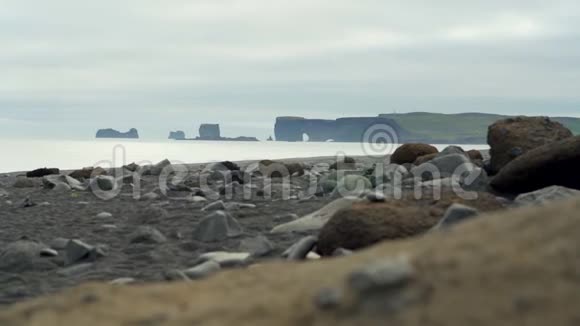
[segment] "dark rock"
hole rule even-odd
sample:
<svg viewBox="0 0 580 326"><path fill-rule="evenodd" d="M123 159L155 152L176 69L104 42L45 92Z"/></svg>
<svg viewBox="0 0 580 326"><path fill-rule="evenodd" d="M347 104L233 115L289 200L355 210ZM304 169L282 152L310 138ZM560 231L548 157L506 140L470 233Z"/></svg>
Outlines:
<svg viewBox="0 0 580 326"><path fill-rule="evenodd" d="M96 260L100 256L102 255L96 247L87 244L79 240L70 240L64 250L67 264L71 265L81 261L87 261L91 262Z"/></svg>
<svg viewBox="0 0 580 326"><path fill-rule="evenodd" d="M410 144L405 144L397 148L390 158L390 162L396 164L414 163L419 157L424 156L430 154L434 154L438 153L437 148L428 144L414 143L408 143Z"/></svg>
<svg viewBox="0 0 580 326"><path fill-rule="evenodd" d="M450 155L440 156L433 159L419 166L414 167L410 172L417 178L423 180L427 180L443 178L448 178L454 175L460 174L460 172L470 172L474 170L475 166L465 154L451 154Z"/></svg>
<svg viewBox="0 0 580 326"><path fill-rule="evenodd" d="M139 226L135 232L130 237L130 243L158 244L165 243L167 239L160 231L150 226Z"/></svg>
<svg viewBox="0 0 580 326"><path fill-rule="evenodd" d="M140 169L140 166L133 162L127 165L123 166L123 168L129 171L134 172L135 172Z"/></svg>
<svg viewBox="0 0 580 326"><path fill-rule="evenodd" d="M478 210L468 206L460 204L454 204L448 208L444 216L438 224L433 227L433 230L439 230L448 228L455 225L463 222L468 219L475 217L479 214Z"/></svg>
<svg viewBox="0 0 580 326"><path fill-rule="evenodd" d="M110 191L114 189L115 189L117 182L115 178L111 176L104 176L102 175L92 179L91 184L91 189L95 190L96 191L100 190L101 191Z"/></svg>
<svg viewBox="0 0 580 326"><path fill-rule="evenodd" d="M342 157L336 157L336 161L330 165L329 169L332 170L352 170L356 168L356 160L351 157L346 156Z"/></svg>
<svg viewBox="0 0 580 326"><path fill-rule="evenodd" d="M56 265L52 262L42 257L43 250L48 249L45 245L34 241L26 240L21 240L7 244L0 252L0 272L18 273L28 271L46 271L56 268Z"/></svg>
<svg viewBox="0 0 580 326"><path fill-rule="evenodd" d="M171 166L171 162L167 159L164 160L156 164L151 167L150 174L154 176L158 176L166 169L170 168Z"/></svg>
<svg viewBox="0 0 580 326"><path fill-rule="evenodd" d="M35 182L27 177L17 177L14 184L13 185L14 188L31 188L35 187Z"/></svg>
<svg viewBox="0 0 580 326"><path fill-rule="evenodd" d="M36 206L36 204L30 197L26 197L25 199L18 204L18 207L23 208L27 208Z"/></svg>
<svg viewBox="0 0 580 326"><path fill-rule="evenodd" d="M304 168L302 164L298 163L286 163L277 161L267 160L263 160L258 163L259 170L264 177L269 178L281 178L288 177L294 175L304 175Z"/></svg>
<svg viewBox="0 0 580 326"><path fill-rule="evenodd" d="M307 255L314 249L318 241L317 237L313 236L308 236L303 238L291 247L288 253L287 260L302 260L306 259Z"/></svg>
<svg viewBox="0 0 580 326"><path fill-rule="evenodd" d="M259 236L254 238L245 239L241 241L240 248L243 251L250 252L252 257L261 257L265 256L269 254L275 250L275 245L267 238L263 236Z"/></svg>
<svg viewBox="0 0 580 326"><path fill-rule="evenodd" d="M73 172L69 174L69 176L77 180L83 181L84 180L93 178L102 175L107 175L107 171L99 167L88 167L79 170L73 171Z"/></svg>
<svg viewBox="0 0 580 326"><path fill-rule="evenodd" d="M194 240L205 242L221 241L230 238L239 236L243 234L243 230L238 221L229 214L222 211L217 211L201 220L199 224L193 233Z"/></svg>
<svg viewBox="0 0 580 326"><path fill-rule="evenodd" d="M515 117L498 121L490 126L488 132L488 143L491 147L490 151L491 159L491 172L494 174L498 172L511 161L527 152L536 148L568 138L573 136L572 132L560 123L553 121L546 117Z"/></svg>
<svg viewBox="0 0 580 326"><path fill-rule="evenodd" d="M96 138L121 138L138 139L139 135L137 129L133 128L128 131L128 132L124 133L113 129L101 129L97 131Z"/></svg>
<svg viewBox="0 0 580 326"><path fill-rule="evenodd" d="M187 137L186 136L184 131L171 131L169 135L168 139L179 140L183 140Z"/></svg>
<svg viewBox="0 0 580 326"><path fill-rule="evenodd" d="M26 177L31 178L38 178L43 177L49 175L56 175L60 174L60 170L57 168L41 168L26 173Z"/></svg>
<svg viewBox="0 0 580 326"><path fill-rule="evenodd" d="M491 186L498 191L508 193L519 194L533 191L556 185L576 189L580 189L580 173L577 172L580 165L580 136L574 136L530 150L507 164L491 181Z"/></svg>

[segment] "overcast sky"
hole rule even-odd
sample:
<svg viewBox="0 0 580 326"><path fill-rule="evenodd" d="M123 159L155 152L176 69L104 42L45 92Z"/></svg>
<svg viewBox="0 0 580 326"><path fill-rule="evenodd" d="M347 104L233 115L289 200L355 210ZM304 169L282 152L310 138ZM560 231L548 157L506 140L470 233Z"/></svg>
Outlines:
<svg viewBox="0 0 580 326"><path fill-rule="evenodd" d="M580 116L580 2L576 0L527 0L515 1L417 0L399 1L377 0L195 0L0 0L0 136L92 138L97 128L113 127L119 129L138 128L143 138L163 138L172 130L182 129L194 137L201 122L221 123L223 134L265 137L271 135L276 115L298 115L313 118L372 115L396 111L473 112Z"/></svg>

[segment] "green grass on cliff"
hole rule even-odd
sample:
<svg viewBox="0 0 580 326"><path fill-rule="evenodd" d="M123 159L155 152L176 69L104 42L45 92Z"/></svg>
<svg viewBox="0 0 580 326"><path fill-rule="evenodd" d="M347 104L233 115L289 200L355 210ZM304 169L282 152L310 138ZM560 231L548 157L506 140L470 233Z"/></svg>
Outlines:
<svg viewBox="0 0 580 326"><path fill-rule="evenodd" d="M414 113L398 114L382 114L381 117L390 118L396 121L404 128L418 137L423 137L450 142L455 142L455 140L480 138L478 139L486 140L487 134L488 126L501 119L508 118L506 116L491 114L476 113L444 114L419 112ZM580 118L551 118L562 123L576 134L580 134Z"/></svg>

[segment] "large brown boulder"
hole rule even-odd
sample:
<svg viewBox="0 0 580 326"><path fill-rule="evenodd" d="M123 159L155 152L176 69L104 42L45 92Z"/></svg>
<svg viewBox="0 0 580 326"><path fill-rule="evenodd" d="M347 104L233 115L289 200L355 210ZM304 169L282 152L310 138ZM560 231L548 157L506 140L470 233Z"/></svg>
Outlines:
<svg viewBox="0 0 580 326"><path fill-rule="evenodd" d="M492 179L491 184L493 188L499 191L508 193L517 194L533 191L547 187L556 185L576 189L580 189L580 136L576 136L536 148L522 155L508 164Z"/></svg>
<svg viewBox="0 0 580 326"><path fill-rule="evenodd" d="M428 144L416 143L409 143L401 146L397 148L390 158L392 163L401 165L407 163L413 163L420 157L430 154L434 154L438 153L437 148L433 146Z"/></svg>
<svg viewBox="0 0 580 326"><path fill-rule="evenodd" d="M497 121L488 128L488 143L490 147L491 160L490 165L491 172L496 173L500 171L504 166L514 159L535 148L561 140L573 136L572 132L560 123L553 121L546 117L515 117Z"/></svg>
<svg viewBox="0 0 580 326"><path fill-rule="evenodd" d="M336 249L341 248L353 250L364 248L384 240L404 238L423 233L437 224L451 205L455 203L459 203L473 207L483 212L501 209L503 205L493 196L486 193L478 193L478 200L465 200L451 192L452 191L443 192L440 199L434 201L432 194L420 200L415 200L410 193L403 200L394 200L381 203L363 203L355 204L352 208L339 211L326 223L319 234L318 252L323 255L331 255Z"/></svg>
<svg viewBox="0 0 580 326"><path fill-rule="evenodd" d="M580 249L580 199L545 207L514 210L483 216L445 232L437 232L414 239L384 243L351 256L308 263L277 262L222 272L209 279L192 282L163 283L134 286L90 284L35 300L6 307L0 310L0 324L13 326L36 325L50 326L67 325L97 326L102 325L205 325L268 326L315 325L322 326L371 325L444 325L448 326L483 325L578 325L580 298L579 283ZM368 271L377 278L370 278L370 291L365 291L365 283L352 282L366 275L360 271Z"/></svg>

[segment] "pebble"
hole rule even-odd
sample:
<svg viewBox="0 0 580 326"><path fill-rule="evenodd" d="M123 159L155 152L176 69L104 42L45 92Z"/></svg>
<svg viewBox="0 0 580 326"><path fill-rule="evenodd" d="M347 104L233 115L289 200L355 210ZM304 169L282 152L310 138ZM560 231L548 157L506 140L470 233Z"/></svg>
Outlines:
<svg viewBox="0 0 580 326"><path fill-rule="evenodd" d="M155 200L159 198L160 197L157 193L153 192L149 192L151 193L144 194L141 198L143 200Z"/></svg>
<svg viewBox="0 0 580 326"><path fill-rule="evenodd" d="M56 250L49 248L45 248L40 251L40 256L47 257L54 257L58 256L58 252Z"/></svg>
<svg viewBox="0 0 580 326"><path fill-rule="evenodd" d="M113 280L109 282L112 285L126 285L131 284L136 282L136 279L128 277L124 277L126 278L120 278Z"/></svg>
<svg viewBox="0 0 580 326"><path fill-rule="evenodd" d="M351 288L361 294L363 294L375 291L396 288L404 285L413 278L415 271L407 258L403 256L401 257L384 259L367 265L351 273L348 277L348 283Z"/></svg>
<svg viewBox="0 0 580 326"><path fill-rule="evenodd" d="M385 202L386 200L386 198L384 194L380 192L371 192L366 195L366 199L371 202L378 203Z"/></svg>
<svg viewBox="0 0 580 326"><path fill-rule="evenodd" d="M318 242L318 238L314 236L308 236L303 238L290 248L288 253L287 260L302 260L307 259L308 254L312 251Z"/></svg>
<svg viewBox="0 0 580 326"><path fill-rule="evenodd" d="M222 211L226 210L226 207L223 201L222 200L218 200L209 204L201 209L203 211L208 211L206 212L213 211Z"/></svg>
<svg viewBox="0 0 580 326"><path fill-rule="evenodd" d="M34 201L28 197L24 199L19 205L20 208L27 208L31 207L36 206L36 203L32 202Z"/></svg>
<svg viewBox="0 0 580 326"><path fill-rule="evenodd" d="M159 244L167 242L167 238L158 230L150 226L139 226L136 231L132 234L130 239L130 243L138 243L155 244Z"/></svg>
<svg viewBox="0 0 580 326"><path fill-rule="evenodd" d="M188 200L195 203L203 203L208 201L205 197L197 196L193 196L188 199Z"/></svg>
<svg viewBox="0 0 580 326"><path fill-rule="evenodd" d="M43 202L37 205L41 207L45 206L49 206L52 204L48 202Z"/></svg>
<svg viewBox="0 0 580 326"><path fill-rule="evenodd" d="M30 188L35 187L35 186L34 182L30 179L25 177L18 177L13 185L14 188Z"/></svg>
<svg viewBox="0 0 580 326"><path fill-rule="evenodd" d="M106 212L102 212L98 214L95 216L98 218L111 218L114 216L110 213Z"/></svg>

